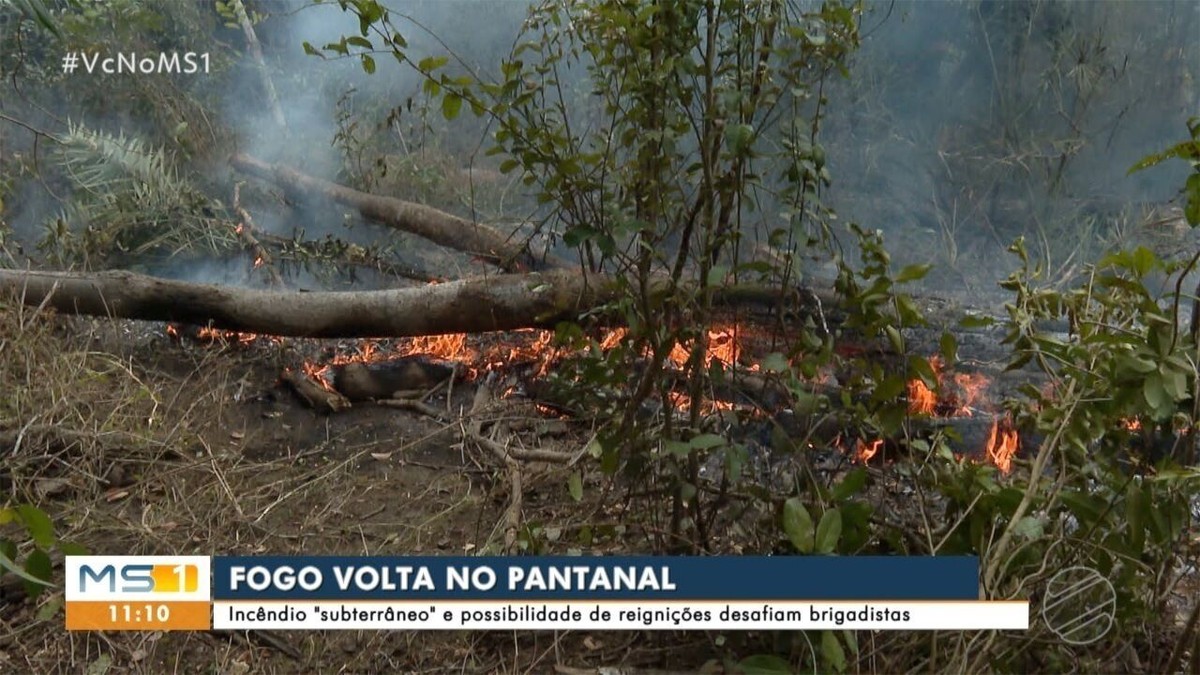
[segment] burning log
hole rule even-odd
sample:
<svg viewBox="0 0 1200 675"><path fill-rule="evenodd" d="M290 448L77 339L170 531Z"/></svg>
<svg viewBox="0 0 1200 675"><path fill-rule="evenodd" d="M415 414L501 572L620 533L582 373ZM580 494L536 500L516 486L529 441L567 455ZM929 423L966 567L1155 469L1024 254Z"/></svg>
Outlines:
<svg viewBox="0 0 1200 675"><path fill-rule="evenodd" d="M424 356L409 356L378 362L367 363L355 362L334 366L332 375L334 388L352 402L398 398L398 392L428 391L451 377L454 372L453 366L436 362Z"/></svg>
<svg viewBox="0 0 1200 675"><path fill-rule="evenodd" d="M316 410L329 413L334 413L350 407L350 402L342 395L323 386L304 374L290 369L281 374L281 379L286 383L311 407Z"/></svg>
<svg viewBox="0 0 1200 675"><path fill-rule="evenodd" d="M538 260L527 247L489 226L472 222L424 205L365 193L304 174L292 168L276 164L270 164L244 154L236 154L230 160L235 169L276 183L292 194L308 195L318 193L334 201L357 209L364 218L417 235L446 247L471 254L494 263L509 272L533 269L568 268L569 263L549 256Z"/></svg>

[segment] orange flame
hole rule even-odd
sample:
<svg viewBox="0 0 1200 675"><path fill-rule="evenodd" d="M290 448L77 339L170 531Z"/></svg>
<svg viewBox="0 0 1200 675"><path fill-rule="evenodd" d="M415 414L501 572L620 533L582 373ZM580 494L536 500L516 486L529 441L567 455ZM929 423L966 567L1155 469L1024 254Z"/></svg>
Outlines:
<svg viewBox="0 0 1200 675"><path fill-rule="evenodd" d="M973 408L977 403L985 400L985 393L990 381L983 373L959 373L954 375L954 381L962 395L955 414L966 416L973 416Z"/></svg>
<svg viewBox="0 0 1200 675"><path fill-rule="evenodd" d="M707 344L703 358L704 367L710 367L714 361L720 362L724 367L730 367L737 363L741 355L741 348L739 338L739 326L735 325L713 327L707 333ZM694 344L677 344L673 346L668 358L677 367L684 367L690 359ZM758 370L756 364L747 370Z"/></svg>
<svg viewBox="0 0 1200 675"><path fill-rule="evenodd" d="M910 414L934 415L939 402L937 394L921 379L915 378L907 383L908 404ZM937 381L941 382L942 372L942 365L940 357L935 355L927 360Z"/></svg>
<svg viewBox="0 0 1200 675"><path fill-rule="evenodd" d="M1005 425L1001 426L1000 419L993 422L985 448L986 456L1002 473L1007 474L1012 471L1012 460L1019 447L1019 437L1016 431Z"/></svg>
<svg viewBox="0 0 1200 675"><path fill-rule="evenodd" d="M942 360L936 355L929 359L929 364L937 379L941 396L918 378L906 383L909 413L945 417L973 416L981 405L987 406L987 389L990 383L989 377L981 373L956 373L949 377L944 373ZM1007 421L1002 425L999 419L992 423L988 439L983 449L985 458L1006 474L1011 471L1013 458L1019 448L1019 436Z"/></svg>
<svg viewBox="0 0 1200 675"><path fill-rule="evenodd" d="M335 391L333 387L326 378L327 373L331 370L331 365L320 366L306 361L302 366L302 370L304 374L322 386L326 390L331 392Z"/></svg>
<svg viewBox="0 0 1200 675"><path fill-rule="evenodd" d="M936 409L938 401L937 395L920 379L913 379L907 383L908 405L910 414L933 415Z"/></svg>
<svg viewBox="0 0 1200 675"><path fill-rule="evenodd" d="M913 379L906 384L909 414L939 416L972 416L976 410L976 406L986 401L986 390L990 383L989 377L981 373L956 373L947 379L940 357L935 355L927 360L943 393L942 398L920 379Z"/></svg>
<svg viewBox="0 0 1200 675"><path fill-rule="evenodd" d="M258 334L219 329L206 326L198 329L196 335L198 339L213 342L236 342L244 345L252 343L262 337L278 341L280 338L273 336L262 336Z"/></svg>
<svg viewBox="0 0 1200 675"><path fill-rule="evenodd" d="M882 439L873 440L869 445L865 443L860 439L856 439L856 449L855 456L858 461L865 464L878 454L884 443Z"/></svg>
<svg viewBox="0 0 1200 675"><path fill-rule="evenodd" d="M618 346L624 340L628 333L627 329L622 327L613 330L607 333L604 338L600 341L599 346L602 351L608 351Z"/></svg>

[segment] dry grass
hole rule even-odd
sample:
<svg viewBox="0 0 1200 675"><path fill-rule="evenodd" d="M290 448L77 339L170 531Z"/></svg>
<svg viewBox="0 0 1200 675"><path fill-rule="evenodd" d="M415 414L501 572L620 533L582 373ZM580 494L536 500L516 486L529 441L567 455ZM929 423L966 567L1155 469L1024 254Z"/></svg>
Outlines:
<svg viewBox="0 0 1200 675"><path fill-rule="evenodd" d="M508 482L504 471L486 456L459 448L444 424L410 413L368 406L330 417L316 416L276 388L277 354L180 346L162 337L162 326L58 316L0 300L0 414L0 480L9 488L7 504L33 503L53 518L60 540L82 545L95 554L328 554L359 555L450 554L498 550L504 537ZM673 634L304 632L283 634L184 633L67 633L63 628L61 587L42 594L35 602L0 589L0 672L206 673L419 671L424 672L540 672L612 664L693 669L719 651L708 634ZM523 522L553 524L570 533L595 520L582 505L566 503L564 470L553 467L526 475ZM61 583L61 555L55 553L56 581ZM5 529L0 534L23 542L20 532Z"/></svg>
<svg viewBox="0 0 1200 675"><path fill-rule="evenodd" d="M416 442L398 444L392 439L352 444L302 428L315 442L297 452L276 452L263 416L242 411L257 373L243 360L210 350L156 360L146 345L165 341L137 336L138 327L56 317L11 303L0 310L0 441L7 451L2 478L9 484L9 503L33 503L53 517L61 540L80 544L95 554L382 553L431 549L450 536L436 531L460 515L475 521L480 503L462 476L418 468L413 475L420 487L383 481L382 488L401 488L384 496L378 474L395 470L381 465L364 472L363 459L384 449L401 455ZM0 615L1 668L35 672L78 671L108 663L112 669L131 672L285 670L306 662L315 666L326 657L320 636L291 637L274 646L248 643L244 638L213 634L69 634L62 630L62 611L43 621L37 618L37 607L26 600L4 603ZM39 605L62 602L60 589L41 595ZM393 506L392 518L381 517L380 505ZM409 520L402 512L427 511Z"/></svg>

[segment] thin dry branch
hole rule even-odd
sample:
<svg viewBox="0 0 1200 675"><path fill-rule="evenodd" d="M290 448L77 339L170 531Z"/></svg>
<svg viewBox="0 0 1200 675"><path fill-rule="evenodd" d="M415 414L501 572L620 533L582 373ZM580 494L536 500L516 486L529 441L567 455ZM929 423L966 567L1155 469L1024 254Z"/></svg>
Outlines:
<svg viewBox="0 0 1200 675"><path fill-rule="evenodd" d="M246 173L275 182L289 193L310 198L314 195L322 195L334 201L357 209L363 217L378 223L415 234L443 246L470 254L495 264L506 271L512 272L536 269L567 269L572 266L566 261L548 256L543 258L533 255L525 243L516 241L488 225L472 222L422 204L370 194L304 174L290 167L278 164L270 164L244 154L235 154L230 161L235 168Z"/></svg>

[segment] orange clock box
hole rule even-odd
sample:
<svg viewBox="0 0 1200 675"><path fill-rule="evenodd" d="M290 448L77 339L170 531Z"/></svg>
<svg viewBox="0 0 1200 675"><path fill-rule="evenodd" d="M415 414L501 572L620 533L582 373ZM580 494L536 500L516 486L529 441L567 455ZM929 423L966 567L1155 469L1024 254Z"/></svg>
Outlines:
<svg viewBox="0 0 1200 675"><path fill-rule="evenodd" d="M127 601L94 601L68 601L65 607L66 629L71 630L101 631L124 630L152 631L157 630L209 630L211 626L211 603L204 601L165 601L149 602Z"/></svg>

